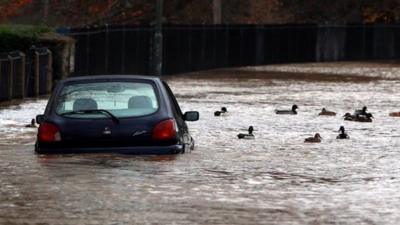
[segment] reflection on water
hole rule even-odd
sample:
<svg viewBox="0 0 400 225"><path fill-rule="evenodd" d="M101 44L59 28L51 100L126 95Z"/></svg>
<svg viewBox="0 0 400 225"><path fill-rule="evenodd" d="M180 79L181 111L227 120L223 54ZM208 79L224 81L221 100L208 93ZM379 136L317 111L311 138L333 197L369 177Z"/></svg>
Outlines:
<svg viewBox="0 0 400 225"><path fill-rule="evenodd" d="M45 100L27 102L17 107L0 110L0 186L0 224L34 224L38 223L61 224L396 224L400 217L399 189L400 185L400 135L399 118L387 117L390 111L400 111L400 80L376 80L368 82L326 82L294 80L264 79L258 75L253 77L247 74L245 78L240 79L227 76L209 79L202 77L195 80L183 77L169 78L172 89L176 92L183 111L200 110L201 121L189 124L198 148L190 154L170 156L129 156L106 154L64 155L38 156L33 153L35 130L23 127L35 115L44 112ZM340 115L366 105L375 118L374 123L359 123L344 121ZM274 115L274 108L290 108L295 102L300 108L296 116ZM254 125L256 140L237 140L237 133L246 131L249 125ZM321 144L303 144L304 137L311 136L318 131L324 139ZM343 124L352 139L336 141L337 131ZM337 112L339 117L317 117L322 106ZM226 116L214 117L213 112L225 105L230 113Z"/></svg>

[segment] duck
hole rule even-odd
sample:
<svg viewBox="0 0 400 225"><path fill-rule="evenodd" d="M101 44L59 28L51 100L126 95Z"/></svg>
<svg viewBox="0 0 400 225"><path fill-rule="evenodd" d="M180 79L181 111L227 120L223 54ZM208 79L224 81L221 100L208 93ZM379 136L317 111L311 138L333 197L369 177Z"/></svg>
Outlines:
<svg viewBox="0 0 400 225"><path fill-rule="evenodd" d="M363 122L372 122L372 119L370 118L374 118L373 117L371 113L367 113L364 115L353 115L349 113L346 113L343 117L345 118L343 119L348 121Z"/></svg>
<svg viewBox="0 0 400 225"><path fill-rule="evenodd" d="M315 137L309 137L304 140L304 142L309 143L320 143L322 139L322 138L319 133L317 133L313 136Z"/></svg>
<svg viewBox="0 0 400 225"><path fill-rule="evenodd" d="M360 110L355 110L354 115L357 116L367 116L372 117L372 114L371 113L367 113L367 107L365 106Z"/></svg>
<svg viewBox="0 0 400 225"><path fill-rule="evenodd" d="M390 115L388 116L395 117L400 117L400 112L392 112L388 114Z"/></svg>
<svg viewBox="0 0 400 225"><path fill-rule="evenodd" d="M344 117L344 120L353 121L355 117L355 116L351 114L348 112L346 113L345 113L343 117Z"/></svg>
<svg viewBox="0 0 400 225"><path fill-rule="evenodd" d="M321 112L318 114L321 116L336 116L336 113L331 111L326 110L326 108L322 108Z"/></svg>
<svg viewBox="0 0 400 225"><path fill-rule="evenodd" d="M299 108L298 107L297 105L293 105L291 110L275 110L275 113L277 114L281 114L296 115L297 113L297 111L295 111Z"/></svg>
<svg viewBox="0 0 400 225"><path fill-rule="evenodd" d="M339 132L342 132L335 138L338 139L348 139L350 138L348 134L344 132L346 131L345 130L344 126L341 126L339 130Z"/></svg>
<svg viewBox="0 0 400 225"><path fill-rule="evenodd" d="M214 112L214 116L221 116L219 115L224 114L228 112L226 107L222 107L221 110L222 111L216 111Z"/></svg>
<svg viewBox="0 0 400 225"><path fill-rule="evenodd" d="M255 138L253 134L254 129L253 126L249 126L248 130L248 134L239 133L237 136L239 139L253 139Z"/></svg>
<svg viewBox="0 0 400 225"><path fill-rule="evenodd" d="M30 124L24 126L27 128L36 128L37 126L36 127L36 123L35 119L32 119Z"/></svg>

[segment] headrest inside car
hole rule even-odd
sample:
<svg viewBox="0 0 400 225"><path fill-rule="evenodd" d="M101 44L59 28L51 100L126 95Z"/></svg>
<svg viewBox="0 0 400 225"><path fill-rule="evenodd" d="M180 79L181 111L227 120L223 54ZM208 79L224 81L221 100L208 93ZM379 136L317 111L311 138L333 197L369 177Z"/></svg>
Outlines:
<svg viewBox="0 0 400 225"><path fill-rule="evenodd" d="M128 108L152 108L152 102L150 98L151 97L145 96L134 96L130 98L128 102Z"/></svg>
<svg viewBox="0 0 400 225"><path fill-rule="evenodd" d="M97 102L93 99L89 98L82 98L75 100L73 106L73 111L88 110L94 110L98 108Z"/></svg>

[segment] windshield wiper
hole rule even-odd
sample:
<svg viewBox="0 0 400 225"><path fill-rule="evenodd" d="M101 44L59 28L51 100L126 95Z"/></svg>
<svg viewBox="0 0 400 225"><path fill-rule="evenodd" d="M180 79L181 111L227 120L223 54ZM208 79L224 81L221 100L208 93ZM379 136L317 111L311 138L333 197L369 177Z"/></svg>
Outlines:
<svg viewBox="0 0 400 225"><path fill-rule="evenodd" d="M98 114L100 113L108 116L117 124L121 123L120 122L118 118L110 112L108 110L100 109L93 109L89 110L82 110L66 112L59 115L65 116L64 115L82 114Z"/></svg>

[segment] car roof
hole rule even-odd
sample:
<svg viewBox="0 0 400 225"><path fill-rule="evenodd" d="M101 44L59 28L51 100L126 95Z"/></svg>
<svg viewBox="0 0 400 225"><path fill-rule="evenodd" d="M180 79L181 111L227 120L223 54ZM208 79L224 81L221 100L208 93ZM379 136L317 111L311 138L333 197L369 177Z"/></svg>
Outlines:
<svg viewBox="0 0 400 225"><path fill-rule="evenodd" d="M89 75L87 76L80 76L63 79L60 83L64 83L74 81L92 81L96 80L113 79L137 79L151 81L160 81L160 78L158 77L153 76L137 75L93 75Z"/></svg>

